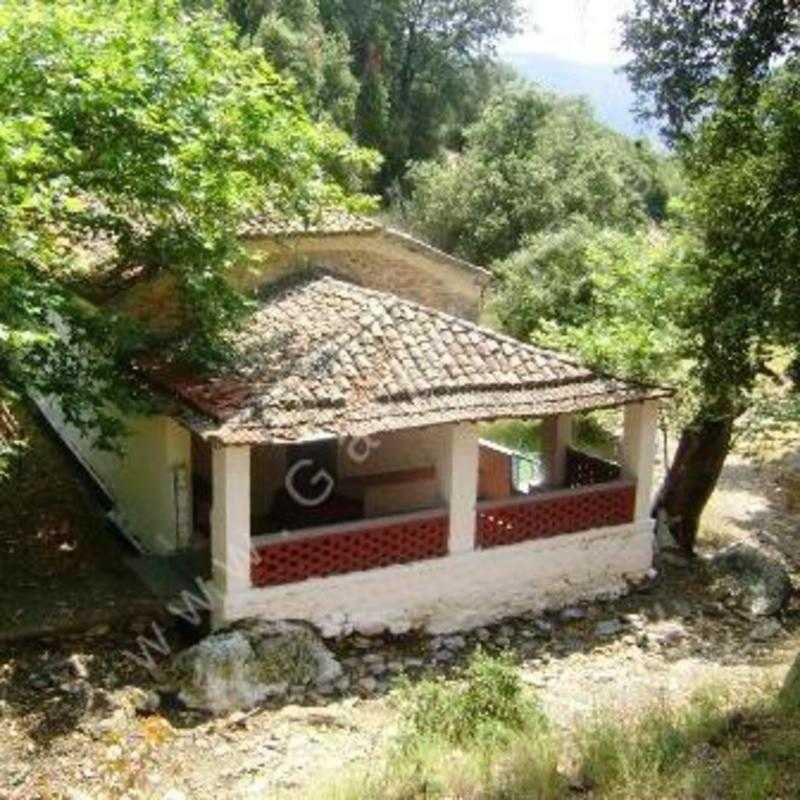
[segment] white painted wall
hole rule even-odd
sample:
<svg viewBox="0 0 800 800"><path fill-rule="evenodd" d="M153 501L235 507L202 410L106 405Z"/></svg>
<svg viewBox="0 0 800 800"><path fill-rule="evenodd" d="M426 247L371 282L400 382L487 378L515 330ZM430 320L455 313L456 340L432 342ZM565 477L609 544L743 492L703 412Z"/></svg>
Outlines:
<svg viewBox="0 0 800 800"><path fill-rule="evenodd" d="M191 529L191 439L188 431L166 416L137 417L128 421L130 434L123 442L124 456L96 449L88 438L66 422L57 402L40 399L36 403L64 441L98 481L114 503L113 518L123 531L149 552L168 553L186 545Z"/></svg>
<svg viewBox="0 0 800 800"><path fill-rule="evenodd" d="M365 510L371 517L446 504L450 506L450 552L473 549L478 477L479 439L475 425L463 423L392 432L372 437L368 457L362 461L349 455L347 439L342 442L338 452L339 477L345 481L348 477L432 466L436 469L435 487L426 482L402 486Z"/></svg>
<svg viewBox="0 0 800 800"><path fill-rule="evenodd" d="M624 475L637 480L637 491L635 507L635 520L645 520L650 518L653 488L653 478L658 420L658 401L645 401L624 406L624 430L621 445L621 458Z"/></svg>
<svg viewBox="0 0 800 800"><path fill-rule="evenodd" d="M211 513L212 567L214 585L219 596L243 591L250 588L251 545L250 510L251 486L251 452L249 446L214 446L212 450L213 504Z"/></svg>
<svg viewBox="0 0 800 800"><path fill-rule="evenodd" d="M354 449L355 458L349 452L350 440L344 439L338 447L338 470L341 483L340 490L345 494L351 494L347 478L404 470L433 467L438 471L442 465L442 453L446 443L449 426L439 426L391 432L370 437L371 444L367 447L366 440L361 440ZM369 517L381 516L413 510L439 506L443 501L442 487L438 477L433 480L425 480L391 486L374 487L365 493L365 515ZM368 452L367 457L362 460L360 455Z"/></svg>
<svg viewBox="0 0 800 800"><path fill-rule="evenodd" d="M357 630L367 634L386 629L399 633L418 627L435 633L467 629L530 610L541 610L607 594L624 592L627 579L640 579L652 564L652 534L649 525L627 525L478 551L466 552L439 559L261 589L254 588L222 597L217 622L255 616L271 619L305 619L316 625L327 637Z"/></svg>
<svg viewBox="0 0 800 800"><path fill-rule="evenodd" d="M354 476L381 473L390 471L435 466L439 460L445 429L450 426L436 426L391 432L374 435L369 438L375 446L370 446L368 455L363 460L358 456L367 449L359 443L354 447L355 459L347 451L350 440L345 439L341 441L338 451L338 469L340 478Z"/></svg>

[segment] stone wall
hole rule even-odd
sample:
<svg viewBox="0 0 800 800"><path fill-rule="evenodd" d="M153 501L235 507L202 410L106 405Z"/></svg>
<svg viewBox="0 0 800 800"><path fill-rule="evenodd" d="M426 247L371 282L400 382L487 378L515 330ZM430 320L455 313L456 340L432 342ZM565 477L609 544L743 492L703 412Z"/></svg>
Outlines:
<svg viewBox="0 0 800 800"><path fill-rule="evenodd" d="M486 280L480 273L443 256L438 259L424 252L416 252L410 245L379 232L369 234L292 237L284 241L264 240L250 243L251 250L258 255L258 259L239 267L234 278L236 285L247 291L254 291L299 270L311 268L323 268L342 279L365 287L387 292L467 319L478 320L481 303L481 284Z"/></svg>

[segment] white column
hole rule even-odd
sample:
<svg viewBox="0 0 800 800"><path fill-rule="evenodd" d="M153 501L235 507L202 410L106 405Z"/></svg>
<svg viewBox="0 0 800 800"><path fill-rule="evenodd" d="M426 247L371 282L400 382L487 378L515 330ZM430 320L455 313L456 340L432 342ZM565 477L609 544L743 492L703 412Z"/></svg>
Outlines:
<svg viewBox="0 0 800 800"><path fill-rule="evenodd" d="M543 449L546 485L552 487L563 487L566 481L567 450L571 443L572 438L573 418L571 414L558 414L543 418L542 427L542 445Z"/></svg>
<svg viewBox="0 0 800 800"><path fill-rule="evenodd" d="M621 458L624 475L637 481L635 519L646 519L650 516L658 416L658 401L645 401L625 406L624 411L624 430L621 451Z"/></svg>
<svg viewBox="0 0 800 800"><path fill-rule="evenodd" d="M214 446L212 450L213 502L211 513L211 531L214 586L223 604L226 596L249 589L251 585L250 572L250 448L246 446Z"/></svg>
<svg viewBox="0 0 800 800"><path fill-rule="evenodd" d="M468 552L474 549L478 476L479 442L477 432L471 424L460 424L446 428L441 432L444 438L438 469L442 494L449 508L449 550L451 554Z"/></svg>

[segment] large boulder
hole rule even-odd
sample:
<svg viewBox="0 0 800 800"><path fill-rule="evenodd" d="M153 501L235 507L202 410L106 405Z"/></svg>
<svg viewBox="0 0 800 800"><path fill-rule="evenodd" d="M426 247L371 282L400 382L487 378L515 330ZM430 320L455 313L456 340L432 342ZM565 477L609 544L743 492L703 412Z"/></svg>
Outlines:
<svg viewBox="0 0 800 800"><path fill-rule="evenodd" d="M724 549L713 556L710 563L711 569L719 574L718 587L730 596L739 601L748 612L755 616L769 616L777 614L785 607L793 590L788 571L782 562L776 557L748 544L738 543Z"/></svg>
<svg viewBox="0 0 800 800"><path fill-rule="evenodd" d="M176 693L181 701L190 707L219 713L237 709L249 709L269 698L281 697L291 690L323 687L337 680L342 674L341 666L310 627L296 623L253 620L240 623L212 634L197 644L177 654L162 672L161 681L163 688Z"/></svg>

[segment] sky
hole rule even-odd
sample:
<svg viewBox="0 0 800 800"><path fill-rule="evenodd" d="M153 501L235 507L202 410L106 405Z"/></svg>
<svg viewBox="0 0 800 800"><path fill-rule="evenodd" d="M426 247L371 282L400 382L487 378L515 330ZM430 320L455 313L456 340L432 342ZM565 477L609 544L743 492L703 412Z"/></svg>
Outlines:
<svg viewBox="0 0 800 800"><path fill-rule="evenodd" d="M624 55L617 51L620 39L619 16L631 7L633 0L523 0L529 18L523 32L502 44L500 49L501 55L512 56L535 54L554 56L564 60L583 64L618 65L624 61Z"/></svg>

